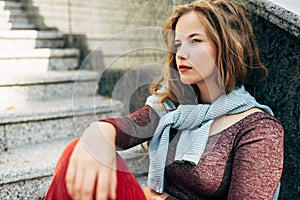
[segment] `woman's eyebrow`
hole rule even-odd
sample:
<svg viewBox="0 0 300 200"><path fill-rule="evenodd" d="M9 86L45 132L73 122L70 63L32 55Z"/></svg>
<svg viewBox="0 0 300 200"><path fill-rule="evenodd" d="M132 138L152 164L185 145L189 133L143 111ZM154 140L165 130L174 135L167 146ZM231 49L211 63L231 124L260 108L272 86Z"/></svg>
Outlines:
<svg viewBox="0 0 300 200"><path fill-rule="evenodd" d="M187 38L191 38L195 36L201 36L205 37L205 34L201 33L192 33L190 34L189 34ZM179 39L177 39L175 35L175 41L173 42L177 42L181 40ZM181 35L180 33L179 35Z"/></svg>
<svg viewBox="0 0 300 200"><path fill-rule="evenodd" d="M191 38L195 36L206 36L202 33L193 33L191 34L187 37Z"/></svg>

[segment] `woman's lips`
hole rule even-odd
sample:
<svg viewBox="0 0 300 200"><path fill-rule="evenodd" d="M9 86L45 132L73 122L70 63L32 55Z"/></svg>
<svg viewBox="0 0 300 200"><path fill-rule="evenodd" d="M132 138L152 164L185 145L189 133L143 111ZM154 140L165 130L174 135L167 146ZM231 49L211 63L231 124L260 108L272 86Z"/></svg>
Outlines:
<svg viewBox="0 0 300 200"><path fill-rule="evenodd" d="M192 69L193 68L185 65L179 65L179 71L181 72L185 72Z"/></svg>

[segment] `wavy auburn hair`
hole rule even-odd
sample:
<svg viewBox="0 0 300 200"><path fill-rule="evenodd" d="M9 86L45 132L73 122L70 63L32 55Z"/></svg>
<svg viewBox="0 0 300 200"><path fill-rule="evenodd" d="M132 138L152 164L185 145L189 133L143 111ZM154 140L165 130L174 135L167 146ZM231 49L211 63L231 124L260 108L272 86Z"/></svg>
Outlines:
<svg viewBox="0 0 300 200"><path fill-rule="evenodd" d="M254 84L263 80L267 77L268 73L267 68L262 63L259 57L259 53L251 25L246 16L243 8L236 2L229 0L199 0L188 4L178 6L171 16L166 22L162 30L163 37L168 49L167 58L167 67L162 77L157 83L152 85L151 92L160 96L160 102L169 99L178 104L198 103L198 99L200 92L196 85L186 85L181 82L176 64L176 57L174 45L175 29L178 21L180 17L188 13L192 12L196 13L206 29L208 37L212 40L216 47L216 65L220 74L221 80L227 94L236 86L244 84ZM165 85L167 89L163 92L157 92L161 85Z"/></svg>

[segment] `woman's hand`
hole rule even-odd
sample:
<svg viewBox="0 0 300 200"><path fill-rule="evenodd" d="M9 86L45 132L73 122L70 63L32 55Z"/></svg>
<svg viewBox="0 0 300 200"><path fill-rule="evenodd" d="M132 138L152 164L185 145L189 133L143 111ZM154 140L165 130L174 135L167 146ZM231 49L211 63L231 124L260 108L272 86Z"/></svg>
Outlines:
<svg viewBox="0 0 300 200"><path fill-rule="evenodd" d="M157 193L149 187L147 186L145 187L144 188L144 193L147 199L148 200L162 200L166 199L169 195L167 193L159 194Z"/></svg>
<svg viewBox="0 0 300 200"><path fill-rule="evenodd" d="M112 124L97 122L91 124L85 131L73 151L66 174L66 184L69 195L75 200L84 199L91 200L94 198L97 200L116 199L116 187L117 183L116 172L116 166L115 137L115 130Z"/></svg>

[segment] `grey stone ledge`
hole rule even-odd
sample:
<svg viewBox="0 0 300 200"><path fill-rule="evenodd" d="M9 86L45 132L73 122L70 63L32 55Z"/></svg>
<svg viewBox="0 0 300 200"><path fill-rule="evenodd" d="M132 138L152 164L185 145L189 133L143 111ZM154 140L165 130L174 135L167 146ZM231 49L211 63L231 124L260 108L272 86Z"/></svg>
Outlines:
<svg viewBox="0 0 300 200"><path fill-rule="evenodd" d="M57 31L46 31L28 30L12 30L10 31L0 31L0 39L61 39L63 36L63 34Z"/></svg>
<svg viewBox="0 0 300 200"><path fill-rule="evenodd" d="M35 179L32 179L10 183L5 184L1 185L0 195L0 199L3 200L21 199L24 200L40 200L44 199L47 190L49 186L52 179L52 176L48 176L44 177L40 177Z"/></svg>
<svg viewBox="0 0 300 200"><path fill-rule="evenodd" d="M14 109L0 108L0 124L7 124L23 122L62 118L73 116L88 115L92 113L109 113L118 112L122 110L123 104L119 101L107 98L100 96L92 96L90 97L75 97L72 99L65 99L52 101L38 102L23 102L23 104L16 105Z"/></svg>
<svg viewBox="0 0 300 200"><path fill-rule="evenodd" d="M78 57L80 53L78 49L71 49L73 48L65 49L56 49L42 48L40 49L36 49L20 51L12 51L0 52L0 59L11 59L18 58L16 59L24 58L28 59L33 58L53 58L57 57L59 58L74 57Z"/></svg>
<svg viewBox="0 0 300 200"><path fill-rule="evenodd" d="M0 87L7 86L14 86L29 85L33 85L42 84L68 82L81 81L96 80L98 76L98 73L91 71L83 70L79 70L77 71L48 71L43 73L23 74L13 74L9 73L5 74L0 74Z"/></svg>
<svg viewBox="0 0 300 200"><path fill-rule="evenodd" d="M3 18L26 18L28 17L27 13L23 12L25 11L19 10L5 10L0 12L0 17Z"/></svg>
<svg viewBox="0 0 300 200"><path fill-rule="evenodd" d="M22 3L21 2L7 1L2 1L4 0L0 1L0 8L6 8L4 9L14 8L14 9L18 8L18 9L22 7Z"/></svg>
<svg viewBox="0 0 300 200"><path fill-rule="evenodd" d="M0 161L0 169L1 167L0 176L0 184L10 183L22 180L30 179L40 177L48 176L52 175L55 165L63 149L70 140L63 141L57 141L50 143L41 144L29 146L17 149L12 150L1 154Z"/></svg>
<svg viewBox="0 0 300 200"><path fill-rule="evenodd" d="M12 9L8 10L2 10L0 14L0 16L6 16L4 15L8 16L6 15L13 16L20 16L27 17L27 13L24 11L20 9Z"/></svg>
<svg viewBox="0 0 300 200"><path fill-rule="evenodd" d="M245 3L246 8L258 15L273 23L283 29L298 37L300 36L300 3L299 1L291 0L256 0L243 0L246 4Z"/></svg>
<svg viewBox="0 0 300 200"><path fill-rule="evenodd" d="M35 29L35 25L34 25L31 23L19 23L15 22L17 23L0 23L0 30L13 30L11 29L20 30L24 30Z"/></svg>
<svg viewBox="0 0 300 200"><path fill-rule="evenodd" d="M20 148L10 150L1 153L0 162L0 185L25 180L41 178L47 176L52 176L54 169L59 157L66 146L72 139L65 139L67 140L53 141L48 143L38 144L28 146ZM138 146L129 149L121 152L118 152L125 161L131 170L134 174L142 179L143 176L148 173L148 167L149 161L148 157L140 161L140 155L135 157L131 156L125 156L129 153L130 154L135 151L140 151Z"/></svg>

